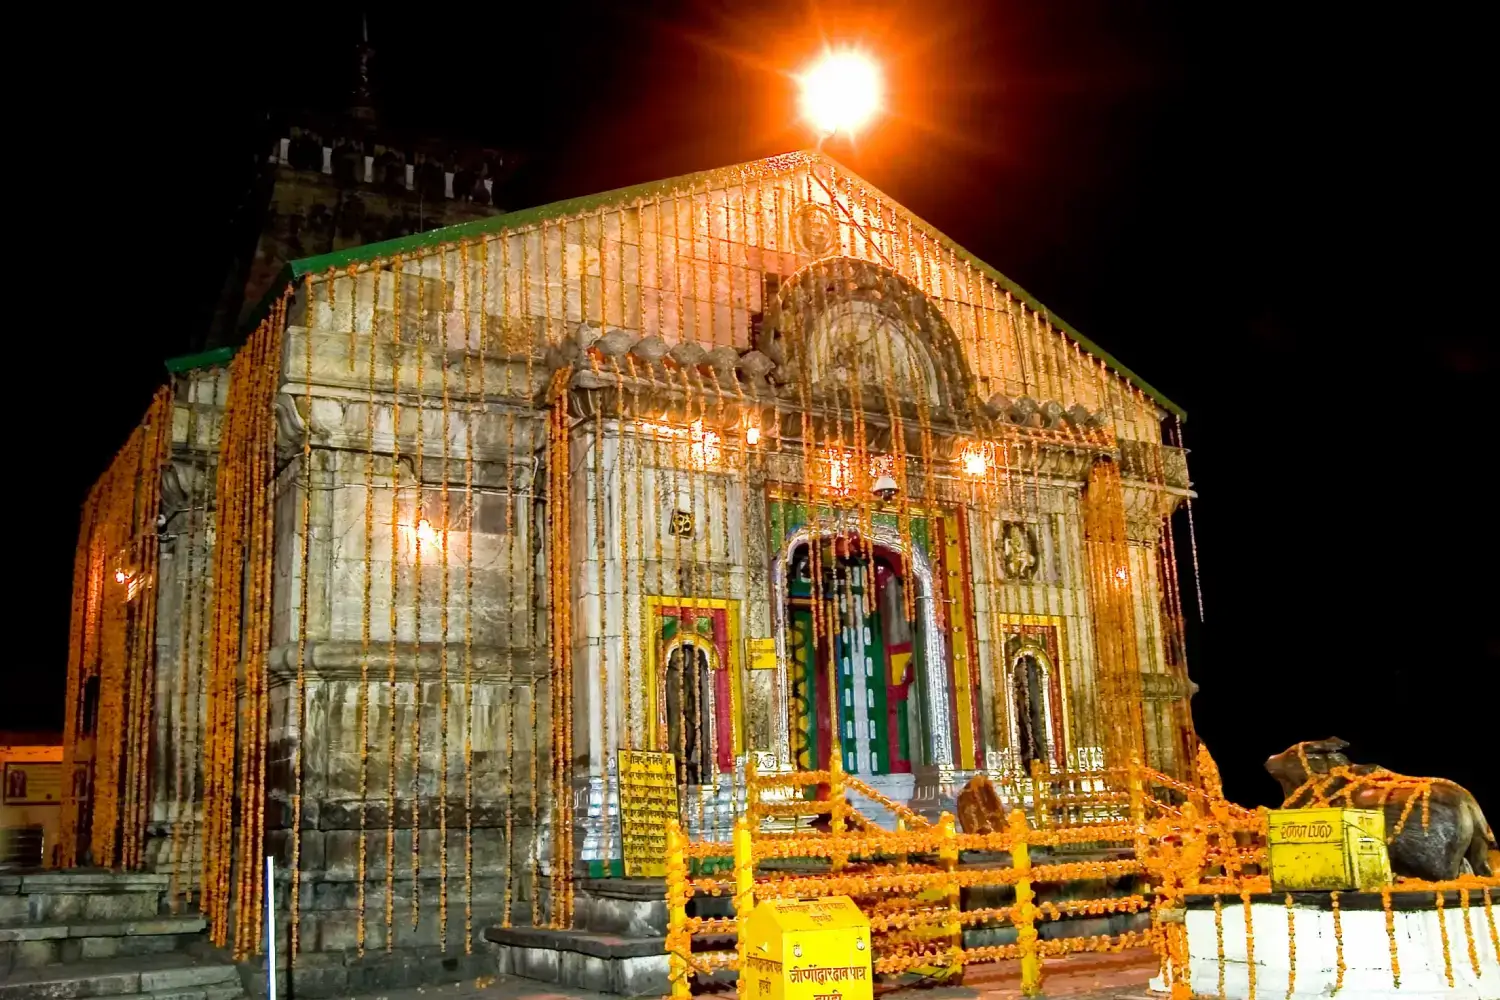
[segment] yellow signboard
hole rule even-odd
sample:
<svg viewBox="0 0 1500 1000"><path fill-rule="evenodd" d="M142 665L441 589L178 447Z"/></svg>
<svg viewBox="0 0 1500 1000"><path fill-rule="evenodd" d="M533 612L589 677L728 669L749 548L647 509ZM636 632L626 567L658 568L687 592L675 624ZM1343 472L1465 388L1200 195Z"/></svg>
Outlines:
<svg viewBox="0 0 1500 1000"><path fill-rule="evenodd" d="M750 669L775 669L777 665L775 638L752 638L748 640L749 646Z"/></svg>
<svg viewBox="0 0 1500 1000"><path fill-rule="evenodd" d="M868 920L847 895L807 900L767 900L756 907L746 923L742 975L746 977L748 997L752 1000L873 1000L870 930Z"/></svg>
<svg viewBox="0 0 1500 1000"><path fill-rule="evenodd" d="M1271 881L1274 891L1287 891L1376 889L1390 881L1391 875L1385 837L1384 813L1380 810L1317 808L1270 811L1268 833Z"/></svg>
<svg viewBox="0 0 1500 1000"><path fill-rule="evenodd" d="M665 877L666 825L668 819L678 818L676 762L673 754L664 752L620 750L618 764L620 813L624 875L628 877Z"/></svg>
<svg viewBox="0 0 1500 1000"><path fill-rule="evenodd" d="M4 764L3 783L0 787L0 799L6 805L43 805L60 803L62 796L62 763L54 761L21 762L11 761Z"/></svg>

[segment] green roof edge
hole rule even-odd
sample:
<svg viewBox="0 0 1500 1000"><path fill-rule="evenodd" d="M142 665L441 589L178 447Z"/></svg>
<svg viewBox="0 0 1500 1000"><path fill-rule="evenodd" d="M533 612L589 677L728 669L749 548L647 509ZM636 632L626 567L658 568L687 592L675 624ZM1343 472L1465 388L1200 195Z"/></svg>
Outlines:
<svg viewBox="0 0 1500 1000"><path fill-rule="evenodd" d="M166 359L165 366L170 373L177 374L200 368L224 364L231 360L237 349L233 347L221 347L210 350Z"/></svg>
<svg viewBox="0 0 1500 1000"><path fill-rule="evenodd" d="M288 284L306 276L458 241L467 237L482 236L559 217L576 214L618 202L651 197L710 179L726 171L780 158L776 157L710 169L572 198L401 237L292 261L286 265L252 314L255 322L265 314L267 304ZM1092 353L1182 422L1188 413L1108 352L1059 317L1026 290L849 168L822 151L799 151L793 154L825 160L907 215L934 238L943 243Z"/></svg>

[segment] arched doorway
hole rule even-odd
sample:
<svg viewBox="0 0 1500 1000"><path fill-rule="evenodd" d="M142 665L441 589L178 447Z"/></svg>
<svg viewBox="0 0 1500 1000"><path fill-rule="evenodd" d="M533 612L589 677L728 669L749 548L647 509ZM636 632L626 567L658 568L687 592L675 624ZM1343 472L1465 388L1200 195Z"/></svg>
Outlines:
<svg viewBox="0 0 1500 1000"><path fill-rule="evenodd" d="M667 643L662 682L663 727L666 733L666 749L676 756L679 785L698 785L712 783L717 767L717 707L714 695L716 650L696 636L685 635Z"/></svg>
<svg viewBox="0 0 1500 1000"><path fill-rule="evenodd" d="M1061 763L1058 713L1054 695L1055 679L1053 662L1045 649L1037 645L1013 642L1006 661L1005 680L1009 720L1009 741L1015 760L1023 774L1028 773L1034 761L1048 766Z"/></svg>
<svg viewBox="0 0 1500 1000"><path fill-rule="evenodd" d="M828 769L835 736L845 773L873 776L911 773L920 722L916 714L912 625L907 621L902 562L899 555L846 536L814 540L793 552L788 591L791 652L795 669L790 672L793 765L805 770Z"/></svg>
<svg viewBox="0 0 1500 1000"><path fill-rule="evenodd" d="M792 725L794 697L827 698L827 729L833 725L833 700L840 702L841 744L852 740L853 768L845 750L844 766L853 773L888 774L900 762L909 770L925 765L950 773L953 767L952 738L953 721L946 673L948 661L946 638L937 622L931 564L919 547L907 554L898 531L876 522L863 527L870 537L863 539L857 517L846 515L799 526L785 536L771 570L773 630L777 649L774 721L778 762L785 769L794 768ZM825 659L835 656L834 667L841 672L848 657L847 683L829 683L828 667L807 663L808 689L794 693L791 682L795 635L826 626L836 641L826 645ZM900 632L885 628L880 616L881 602L899 598L905 605L905 595L889 587L912 587L916 621L910 632L909 651L920 651L920 672L902 670L903 683L889 684L902 655ZM808 612L828 615L819 624L803 615L799 629L794 616L793 573L807 574L810 587L810 554L812 545L819 545L819 569L825 569L822 552L838 553L828 566L829 596ZM908 712L904 760L898 756L903 747L898 716L895 740L890 739L890 712L894 702ZM826 762L828 735L820 745L810 725L815 760ZM872 709L878 729L884 717L884 740L870 741ZM815 702L798 706L805 718L816 712ZM884 687L887 701L881 707L875 688ZM877 658L884 674L876 674ZM861 718L865 734L861 743Z"/></svg>

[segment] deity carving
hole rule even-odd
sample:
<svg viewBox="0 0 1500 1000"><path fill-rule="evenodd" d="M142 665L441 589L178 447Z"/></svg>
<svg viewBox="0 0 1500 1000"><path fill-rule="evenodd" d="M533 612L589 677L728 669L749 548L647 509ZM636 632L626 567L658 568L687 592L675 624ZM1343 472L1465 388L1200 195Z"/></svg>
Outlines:
<svg viewBox="0 0 1500 1000"><path fill-rule="evenodd" d="M873 388L878 394L891 387L902 399L915 399L923 396L932 401L937 400L937 379L925 350L908 331L872 303L856 300L832 305L820 319L814 342L812 377L814 385L825 378L846 386L854 384Z"/></svg>
<svg viewBox="0 0 1500 1000"><path fill-rule="evenodd" d="M835 221L827 209L820 205L807 203L797 209L794 220L796 237L801 247L809 253L820 257L832 252L835 247L837 229Z"/></svg>
<svg viewBox="0 0 1500 1000"><path fill-rule="evenodd" d="M1035 542L1027 528L1018 522L1007 522L1002 529L1002 563L1007 579L1029 580L1035 576L1038 564Z"/></svg>

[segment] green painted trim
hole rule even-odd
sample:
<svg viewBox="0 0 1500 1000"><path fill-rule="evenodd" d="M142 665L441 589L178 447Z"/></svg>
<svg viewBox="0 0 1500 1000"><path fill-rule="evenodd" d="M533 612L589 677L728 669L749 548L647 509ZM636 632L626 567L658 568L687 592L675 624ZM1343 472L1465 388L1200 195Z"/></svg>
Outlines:
<svg viewBox="0 0 1500 1000"><path fill-rule="evenodd" d="M1068 324L1020 286L853 171L822 152L800 151L764 160L712 169L573 198L398 238L290 262L251 315L255 323L265 314L267 302L287 284L307 276L417 251L589 211L627 201L643 200L719 179L725 174L748 167L786 159L789 167L808 160L823 160L911 218L927 235L953 251L1058 328L1181 421L1186 421L1186 412L1108 352Z"/></svg>
<svg viewBox="0 0 1500 1000"><path fill-rule="evenodd" d="M237 349L233 347L221 347L212 350L170 358L163 363L170 373L177 374L200 368L226 364L231 360Z"/></svg>

